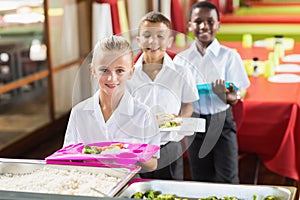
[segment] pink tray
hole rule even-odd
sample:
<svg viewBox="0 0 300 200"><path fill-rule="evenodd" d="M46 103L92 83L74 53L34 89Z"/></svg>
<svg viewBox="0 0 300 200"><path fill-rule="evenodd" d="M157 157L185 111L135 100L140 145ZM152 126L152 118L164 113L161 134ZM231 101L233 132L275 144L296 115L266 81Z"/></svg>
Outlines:
<svg viewBox="0 0 300 200"><path fill-rule="evenodd" d="M126 143L122 142L124 147L122 153L118 154L83 154L82 149L84 148L85 144L81 143L75 144L70 145L57 151L45 159L47 164L63 164L89 166L94 166L117 167L124 167L136 164L136 162L144 162L149 160L160 148L159 146L155 145L146 144ZM108 146L114 143L120 143L118 142L100 142L96 143L86 144L90 146L100 146L98 147Z"/></svg>

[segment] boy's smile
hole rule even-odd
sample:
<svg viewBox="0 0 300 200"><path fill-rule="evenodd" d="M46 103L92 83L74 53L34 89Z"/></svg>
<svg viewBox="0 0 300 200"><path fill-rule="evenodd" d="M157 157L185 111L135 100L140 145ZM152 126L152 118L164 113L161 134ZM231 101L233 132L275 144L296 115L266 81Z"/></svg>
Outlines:
<svg viewBox="0 0 300 200"><path fill-rule="evenodd" d="M172 40L170 36L170 31L166 25L164 23L160 22L153 23L151 22L146 21L141 24L140 29L139 36L137 36L137 41L139 45L144 53L144 61L147 63L162 63L163 58L164 54L171 43Z"/></svg>
<svg viewBox="0 0 300 200"><path fill-rule="evenodd" d="M215 38L216 33L219 29L219 25L218 16L215 10L207 7L200 7L202 8L197 8L193 10L189 24L189 30L192 31L196 38L197 42L198 43L205 47L207 47Z"/></svg>
<svg viewBox="0 0 300 200"><path fill-rule="evenodd" d="M147 50L151 52L155 52L159 50L161 49L159 47L155 49L156 48L149 48L148 46Z"/></svg>

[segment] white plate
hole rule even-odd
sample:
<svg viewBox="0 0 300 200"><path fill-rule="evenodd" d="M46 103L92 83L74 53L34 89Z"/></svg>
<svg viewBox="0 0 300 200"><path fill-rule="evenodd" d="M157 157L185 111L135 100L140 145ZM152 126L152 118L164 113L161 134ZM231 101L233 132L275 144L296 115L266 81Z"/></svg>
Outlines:
<svg viewBox="0 0 300 200"><path fill-rule="evenodd" d="M263 40L258 40L253 42L253 46L256 47L264 47L268 49L274 49L274 47L276 43L276 38L274 37L270 38L266 38ZM283 38L283 45L286 51L287 50L292 50L294 48L294 44L295 42L293 38Z"/></svg>
<svg viewBox="0 0 300 200"><path fill-rule="evenodd" d="M182 121L181 125L179 126L167 128L160 128L160 131L177 131L180 135L180 132L183 132L184 135L184 132L205 132L205 119L201 118L176 118L176 120Z"/></svg>
<svg viewBox="0 0 300 200"><path fill-rule="evenodd" d="M290 54L292 55L288 55L282 58L282 61L287 62L300 62L300 54Z"/></svg>
<svg viewBox="0 0 300 200"><path fill-rule="evenodd" d="M266 47L266 41L264 40L256 40L258 41L254 41L253 44L254 47Z"/></svg>
<svg viewBox="0 0 300 200"><path fill-rule="evenodd" d="M278 75L272 76L268 78L268 81L278 83L293 83L300 82L300 76L295 74L280 74Z"/></svg>
<svg viewBox="0 0 300 200"><path fill-rule="evenodd" d="M275 68L275 72L300 72L300 65L296 64L282 64L280 65Z"/></svg>

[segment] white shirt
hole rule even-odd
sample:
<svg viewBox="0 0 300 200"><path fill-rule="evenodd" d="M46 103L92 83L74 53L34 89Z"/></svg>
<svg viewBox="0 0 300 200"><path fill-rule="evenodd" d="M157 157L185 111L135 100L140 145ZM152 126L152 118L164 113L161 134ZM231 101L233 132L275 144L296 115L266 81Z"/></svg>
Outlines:
<svg viewBox="0 0 300 200"><path fill-rule="evenodd" d="M131 80L127 82L128 91L132 94L133 97L144 103L149 106L153 113L158 114L160 113L179 114L181 106L181 103L187 103L196 101L199 97L193 77L189 70L182 67L181 66L175 67L171 58L165 53L162 68L153 81L150 78L142 69L144 57L143 53L138 60L135 65L135 71L133 76ZM161 132L161 144L164 144L170 141L179 141L184 137L174 132Z"/></svg>
<svg viewBox="0 0 300 200"><path fill-rule="evenodd" d="M222 45L215 39L208 47L204 56L201 55L197 49L195 40L191 45L191 47L184 51L176 55L174 59L174 63L185 67L189 67L195 79L197 84L211 83L218 79L222 79L228 82L232 82L241 90L245 89L251 84L246 73L243 62L239 54L235 51L227 47ZM200 94L200 99L196 102L194 102L194 112L204 114L214 114L225 110L230 106L223 102L212 92L206 94Z"/></svg>
<svg viewBox="0 0 300 200"><path fill-rule="evenodd" d="M99 103L99 89L93 96L81 102L74 107L71 112L64 141L64 146L81 142L86 143L103 142L107 141L112 142L145 143L149 144L160 145L160 136L158 126L154 116L146 105L142 104L136 100L127 92L125 92L117 108L107 122L105 122Z"/></svg>

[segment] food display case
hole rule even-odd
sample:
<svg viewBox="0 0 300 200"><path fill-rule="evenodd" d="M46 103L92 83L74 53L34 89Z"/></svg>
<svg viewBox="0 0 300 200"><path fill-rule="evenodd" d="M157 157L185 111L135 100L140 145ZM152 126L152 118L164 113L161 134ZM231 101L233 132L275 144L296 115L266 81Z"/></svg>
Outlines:
<svg viewBox="0 0 300 200"><path fill-rule="evenodd" d="M42 160L12 159L0 159L0 198L9 199L92 199L96 199L100 197L112 198L117 194L140 169L139 165L135 169L121 168L109 168L101 167L83 166L57 165L47 164Z"/></svg>
<svg viewBox="0 0 300 200"><path fill-rule="evenodd" d="M274 196L278 200L294 200L296 193L296 188L294 187L279 186L257 185L243 185L211 183L198 182L190 181L180 181L158 180L149 180L151 181L135 182L126 187L118 194L118 197L125 198L131 198L135 194L139 192L143 194L151 190L155 191L157 195L168 195L168 197L176 196L175 197L188 199L197 200L201 198L206 198L214 196L218 198L228 199L228 197L235 197L241 200L262 200L268 196Z"/></svg>

